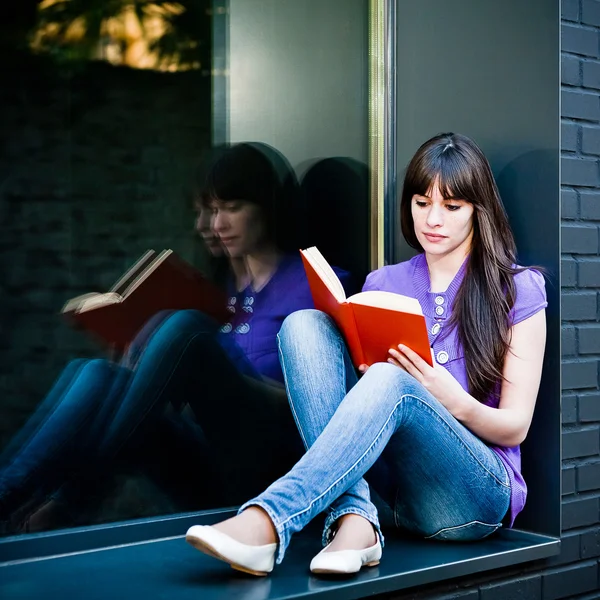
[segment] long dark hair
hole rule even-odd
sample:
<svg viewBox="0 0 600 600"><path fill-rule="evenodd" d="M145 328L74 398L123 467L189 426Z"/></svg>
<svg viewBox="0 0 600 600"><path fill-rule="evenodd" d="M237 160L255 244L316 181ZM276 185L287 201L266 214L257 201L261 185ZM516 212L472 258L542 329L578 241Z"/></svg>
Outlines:
<svg viewBox="0 0 600 600"><path fill-rule="evenodd" d="M468 137L452 133L442 133L422 144L407 168L401 199L402 232L408 244L419 251L424 251L416 237L411 209L413 194L426 195L436 182L443 197L464 199L473 205L473 236L464 278L456 297L449 329L455 326L464 351L470 393L480 401L484 401L494 390L502 375L503 364L510 344L510 332L509 313L515 303L515 288L513 276L524 269L515 267L516 249L513 235L489 163L480 148Z"/></svg>

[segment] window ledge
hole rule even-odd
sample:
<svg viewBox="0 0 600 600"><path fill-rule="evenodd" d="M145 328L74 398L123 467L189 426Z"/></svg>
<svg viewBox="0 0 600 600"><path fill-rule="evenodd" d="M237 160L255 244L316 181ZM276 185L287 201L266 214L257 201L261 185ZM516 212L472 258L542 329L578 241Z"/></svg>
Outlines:
<svg viewBox="0 0 600 600"><path fill-rule="evenodd" d="M166 528L174 519L165 519L63 533L62 542L58 533L16 538L2 542L0 589L0 597L23 600L44 597L103 598L130 597L223 600L228 598L254 600L306 598L336 598L348 600L374 595L552 556L560 551L560 539L516 530L505 530L483 541L472 543L449 543L411 539L387 533L383 559L379 566L361 571L357 577L335 579L312 576L308 569L309 561L320 549L320 532L315 526L294 537L284 561L267 578L255 578L233 571L226 565L202 554L184 542L183 536L137 539L143 527L155 534ZM183 532L190 523L210 523L223 518L223 511L175 519ZM56 551L43 556L31 554L31 548L46 540L46 551L52 545ZM97 542L104 540L104 547L92 542L83 550L82 540L95 535ZM116 544L115 532L119 529L121 538ZM123 527L133 526L124 537ZM113 544L108 544L111 529Z"/></svg>

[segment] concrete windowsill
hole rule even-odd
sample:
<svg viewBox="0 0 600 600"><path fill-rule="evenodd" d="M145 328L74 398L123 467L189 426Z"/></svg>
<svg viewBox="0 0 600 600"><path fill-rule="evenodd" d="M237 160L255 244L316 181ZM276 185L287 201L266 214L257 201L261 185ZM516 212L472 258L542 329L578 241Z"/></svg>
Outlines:
<svg viewBox="0 0 600 600"><path fill-rule="evenodd" d="M209 524L228 516L229 511L214 511L196 515L188 515L46 534L39 534L4 540L0 545L0 597L22 600L44 597L99 599L129 597L218 600L231 599L255 600L305 598L336 598L350 600L548 557L559 553L560 539L516 530L505 530L483 541L466 544L416 540L387 533L383 558L379 566L363 570L358 576L349 578L324 578L311 575L308 569L310 559L320 548L319 527L310 527L294 538L284 561L267 578L254 578L232 570L225 564L204 555L185 543L182 535L191 523Z"/></svg>

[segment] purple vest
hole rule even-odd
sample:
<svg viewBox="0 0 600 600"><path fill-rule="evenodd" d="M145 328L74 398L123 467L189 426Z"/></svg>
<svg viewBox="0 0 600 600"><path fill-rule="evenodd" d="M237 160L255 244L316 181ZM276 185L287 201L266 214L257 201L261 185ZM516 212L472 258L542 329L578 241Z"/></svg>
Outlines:
<svg viewBox="0 0 600 600"><path fill-rule="evenodd" d="M228 308L232 314L230 322L221 328L220 343L241 372L247 375L258 377L262 375L283 383L283 376L279 362L276 336L284 320L289 314L302 309L315 308L300 254L283 256L276 271L268 282L260 291L256 291L250 286L240 292L235 292L230 285L228 304ZM347 293L353 293L350 275L347 271L333 267Z"/></svg>
<svg viewBox="0 0 600 600"><path fill-rule="evenodd" d="M384 267L371 273L367 278L362 290L380 290L403 294L417 299L421 305L427 324L430 344L438 364L442 365L454 376L464 389L469 390L463 348L459 342L456 330L445 331L444 328L452 314L453 303L463 279L466 265L465 261L444 293L430 293L430 279L425 254L419 254L408 261L394 265ZM544 279L540 272L530 269L517 274L514 278L516 290L516 298L514 306L509 315L511 326L521 322L547 306ZM524 506L528 489L521 474L521 458L519 446L509 448L503 447L491 446L492 450L497 453L508 471L511 487L510 527ZM486 405L497 409L499 402L500 381L497 387L498 391L485 400Z"/></svg>

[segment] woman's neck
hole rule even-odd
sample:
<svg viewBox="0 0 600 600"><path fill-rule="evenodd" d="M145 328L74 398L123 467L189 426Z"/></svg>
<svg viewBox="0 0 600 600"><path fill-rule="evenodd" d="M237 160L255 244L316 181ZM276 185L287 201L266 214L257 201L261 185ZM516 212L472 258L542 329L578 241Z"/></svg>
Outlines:
<svg viewBox="0 0 600 600"><path fill-rule="evenodd" d="M229 258L229 265L234 278L236 290L240 290L247 286L249 280L248 271L245 258L242 257Z"/></svg>
<svg viewBox="0 0 600 600"><path fill-rule="evenodd" d="M437 255L425 254L429 272L431 285L430 292L445 292L456 275L468 254L471 246L461 246L448 255Z"/></svg>
<svg viewBox="0 0 600 600"><path fill-rule="evenodd" d="M281 253L273 246L268 246L256 251L251 254L245 256L243 260L244 265L244 269L239 271L239 273L234 270L238 290L244 289L250 284L254 291L258 292L267 284L275 272L280 261L281 257Z"/></svg>

